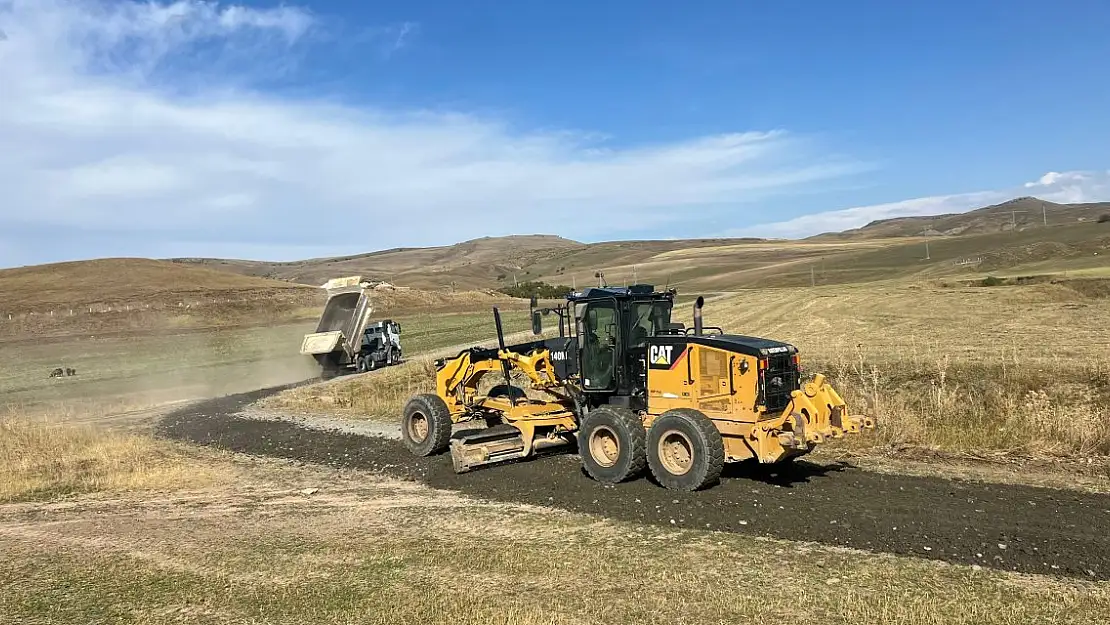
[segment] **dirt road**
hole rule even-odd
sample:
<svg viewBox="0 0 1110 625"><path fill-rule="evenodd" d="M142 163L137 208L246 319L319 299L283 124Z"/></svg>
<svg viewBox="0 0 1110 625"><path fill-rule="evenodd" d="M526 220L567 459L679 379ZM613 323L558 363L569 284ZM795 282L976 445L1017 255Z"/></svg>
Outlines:
<svg viewBox="0 0 1110 625"><path fill-rule="evenodd" d="M872 473L844 465L824 466L804 462L778 476L756 467L728 470L720 485L709 490L690 494L665 490L644 479L608 488L583 475L574 455L554 456L455 475L448 457L414 458L397 441L300 427L287 422L243 419L234 416L242 407L270 393L270 389L203 402L170 413L156 428L160 435L241 452L386 473L482 499L549 506L631 522L774 537L1016 571L1110 580L1110 496L1051 489Z"/></svg>

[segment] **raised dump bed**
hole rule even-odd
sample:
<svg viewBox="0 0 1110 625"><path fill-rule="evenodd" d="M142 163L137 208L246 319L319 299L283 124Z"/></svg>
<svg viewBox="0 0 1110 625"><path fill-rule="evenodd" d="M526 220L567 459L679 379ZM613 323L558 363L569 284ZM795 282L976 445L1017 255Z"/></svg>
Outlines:
<svg viewBox="0 0 1110 625"><path fill-rule="evenodd" d="M330 280L323 287L328 293L328 298L315 332L305 335L301 347L301 354L312 356L321 366L325 377L333 376L343 369L356 366L363 346L363 336L373 310L370 285L361 281L360 275Z"/></svg>

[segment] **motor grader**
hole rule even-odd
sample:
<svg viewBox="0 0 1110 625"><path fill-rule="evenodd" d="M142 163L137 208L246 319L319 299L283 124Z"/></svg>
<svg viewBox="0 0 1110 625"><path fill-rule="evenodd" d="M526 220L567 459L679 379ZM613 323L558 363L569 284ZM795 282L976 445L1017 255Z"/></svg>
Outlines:
<svg viewBox="0 0 1110 625"><path fill-rule="evenodd" d="M804 383L795 346L767 339L725 333L721 328L703 326L703 297L696 298L692 329L671 321L676 290L657 290L649 285L592 288L568 294L564 305L532 309L532 332L543 335L543 317L555 314L559 319L559 336L506 346L499 311L493 308L498 348L472 347L451 358L435 360L436 392L412 396L403 409L401 432L406 447L419 457L450 451L455 471L461 473L483 465L530 457L545 449L576 447L585 471L596 481L615 483L635 478L647 469L664 488L695 491L717 482L725 463L754 459L761 463L787 462L812 451L819 443L874 428L873 418L850 414L845 402L820 373ZM453 437L453 425L472 421L486 425Z"/></svg>

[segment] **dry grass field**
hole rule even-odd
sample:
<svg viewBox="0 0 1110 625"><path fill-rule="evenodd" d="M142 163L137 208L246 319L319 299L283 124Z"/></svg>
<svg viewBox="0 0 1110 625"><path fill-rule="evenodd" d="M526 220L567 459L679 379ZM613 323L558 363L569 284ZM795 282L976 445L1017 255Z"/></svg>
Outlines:
<svg viewBox="0 0 1110 625"><path fill-rule="evenodd" d="M740 333L772 337L799 345L806 369L828 373L854 407L877 416L882 442L933 447L966 453L1007 452L1080 456L1110 454L1110 301L1100 283L1066 282L1025 286L945 287L933 283L830 287L813 290L773 290L748 292L705 309L706 323L724 326Z"/></svg>
<svg viewBox="0 0 1110 625"><path fill-rule="evenodd" d="M195 488L214 484L226 479L227 475L206 463L198 460L199 455L180 446L141 435L110 430L86 424L54 423L28 419L6 418L0 422L0 502L54 499L62 496L101 492L125 492L178 489L184 486Z"/></svg>
<svg viewBox="0 0 1110 625"><path fill-rule="evenodd" d="M1110 586L1097 582L1059 580L717 532L646 527L534 507L483 502L405 482L279 463L194 454L185 470L169 483L142 472L137 458L111 466L121 473L98 475L98 494L0 506L0 576L9 581L0 592L0 623L441 623L603 624L688 622L965 624L1094 623L1110 618ZM235 477L203 483L192 479L197 474Z"/></svg>
<svg viewBox="0 0 1110 625"><path fill-rule="evenodd" d="M53 419L95 421L122 418L162 405L303 380L320 374L314 362L298 354L301 337L315 326L303 323L245 328L217 328L206 331L154 333L100 337L74 337L63 340L0 343L0 415L48 416ZM51 379L48 374L57 367L73 367L78 375Z"/></svg>

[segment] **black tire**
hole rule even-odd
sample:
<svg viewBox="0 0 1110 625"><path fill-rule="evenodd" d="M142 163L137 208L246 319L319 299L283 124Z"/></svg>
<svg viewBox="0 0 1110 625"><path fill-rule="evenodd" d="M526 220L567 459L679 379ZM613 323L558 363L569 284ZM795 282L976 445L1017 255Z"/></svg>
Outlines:
<svg viewBox="0 0 1110 625"><path fill-rule="evenodd" d="M578 435L579 454L584 469L594 479L603 483L617 483L638 477L646 469L645 444L646 435L641 418L629 409L616 406L602 406L590 411L583 420Z"/></svg>
<svg viewBox="0 0 1110 625"><path fill-rule="evenodd" d="M719 481L724 465L724 447L721 435L710 419L698 410L684 408L667 411L654 421L647 434L646 453L651 473L661 485L669 489L688 491L696 491Z"/></svg>
<svg viewBox="0 0 1110 625"><path fill-rule="evenodd" d="M401 429L402 438L405 445L416 456L428 456L442 453L447 449L452 431L452 421L446 404L441 398L433 394L421 394L413 397L406 404L403 410Z"/></svg>
<svg viewBox="0 0 1110 625"><path fill-rule="evenodd" d="M359 373L364 373L368 371L368 358L364 355L359 355L356 359L356 368Z"/></svg>

